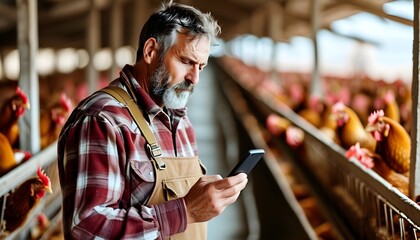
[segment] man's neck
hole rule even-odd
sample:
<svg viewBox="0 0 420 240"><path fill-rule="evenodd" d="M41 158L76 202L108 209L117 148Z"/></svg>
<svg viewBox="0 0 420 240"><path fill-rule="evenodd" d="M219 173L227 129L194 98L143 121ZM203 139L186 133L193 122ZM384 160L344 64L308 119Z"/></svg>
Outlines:
<svg viewBox="0 0 420 240"><path fill-rule="evenodd" d="M134 71L133 73L134 77L137 81L141 87L146 93L150 95L149 86L150 83L149 78L150 78L149 74L148 74L150 70L147 69L149 66L142 61L138 62L134 65Z"/></svg>

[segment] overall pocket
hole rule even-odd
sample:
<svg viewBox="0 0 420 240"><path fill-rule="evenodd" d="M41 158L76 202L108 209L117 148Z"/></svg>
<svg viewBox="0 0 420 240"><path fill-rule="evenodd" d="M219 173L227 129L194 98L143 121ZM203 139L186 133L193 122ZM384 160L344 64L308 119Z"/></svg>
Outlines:
<svg viewBox="0 0 420 240"><path fill-rule="evenodd" d="M195 176L184 178L180 178L163 180L163 187L166 201L172 200L178 198L184 197L195 183L196 183L201 176L202 175L197 175L199 176Z"/></svg>

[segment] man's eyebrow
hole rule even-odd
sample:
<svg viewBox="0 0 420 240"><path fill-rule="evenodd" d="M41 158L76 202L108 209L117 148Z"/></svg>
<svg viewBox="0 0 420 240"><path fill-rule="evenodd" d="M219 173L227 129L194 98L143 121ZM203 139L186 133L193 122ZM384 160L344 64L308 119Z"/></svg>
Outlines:
<svg viewBox="0 0 420 240"><path fill-rule="evenodd" d="M180 58L183 62L184 61L192 62L201 66L203 66L204 64L204 66L208 64L208 61L200 62L191 57L184 55L185 56L180 56Z"/></svg>

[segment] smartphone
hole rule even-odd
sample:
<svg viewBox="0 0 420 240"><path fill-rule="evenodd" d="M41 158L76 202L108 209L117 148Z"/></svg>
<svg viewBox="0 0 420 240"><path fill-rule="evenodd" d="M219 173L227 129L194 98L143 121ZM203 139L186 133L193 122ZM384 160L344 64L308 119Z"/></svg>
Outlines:
<svg viewBox="0 0 420 240"><path fill-rule="evenodd" d="M228 175L228 177L231 176L236 175L240 173L245 173L248 175L251 171L256 165L263 156L265 153L264 149L252 149L247 151L247 153L241 160L232 170Z"/></svg>

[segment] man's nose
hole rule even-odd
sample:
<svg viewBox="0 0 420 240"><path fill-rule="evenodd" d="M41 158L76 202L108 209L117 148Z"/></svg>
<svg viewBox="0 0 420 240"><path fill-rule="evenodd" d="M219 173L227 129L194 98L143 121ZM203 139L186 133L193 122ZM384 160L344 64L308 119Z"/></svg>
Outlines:
<svg viewBox="0 0 420 240"><path fill-rule="evenodd" d="M186 77L186 80L190 81L191 83L195 85L196 84L199 82L199 68L198 64L194 65L190 68L190 69Z"/></svg>

